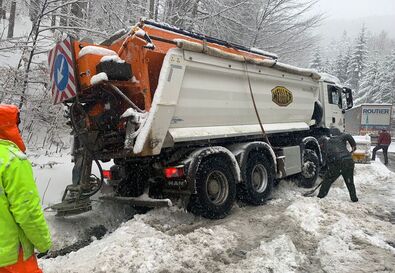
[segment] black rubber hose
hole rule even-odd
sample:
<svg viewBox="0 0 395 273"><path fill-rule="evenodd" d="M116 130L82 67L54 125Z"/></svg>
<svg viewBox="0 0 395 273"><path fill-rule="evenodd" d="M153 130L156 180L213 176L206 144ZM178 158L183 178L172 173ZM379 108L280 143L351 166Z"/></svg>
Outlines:
<svg viewBox="0 0 395 273"><path fill-rule="evenodd" d="M89 149L85 142L84 144L84 139L79 137L79 141L81 141L84 146L84 147L93 160L96 164L99 170L100 174L100 184L97 189L93 191L88 193L84 193L81 195L82 199L85 199L90 197L97 193L101 188L104 182L103 170L102 169L100 162L96 159L95 158L93 153ZM70 110L70 117L73 127L78 137L80 134L78 126L76 124L74 114L74 107L76 107L78 103L79 110L85 115L87 115L86 113L79 103L79 102L75 102L71 105Z"/></svg>
<svg viewBox="0 0 395 273"><path fill-rule="evenodd" d="M98 192L101 188L104 182L103 170L102 169L100 162L98 160L94 159L94 160L99 170L100 174L100 183L97 189L91 192L87 193L83 193L82 196L83 197L82 199L88 198L92 196Z"/></svg>

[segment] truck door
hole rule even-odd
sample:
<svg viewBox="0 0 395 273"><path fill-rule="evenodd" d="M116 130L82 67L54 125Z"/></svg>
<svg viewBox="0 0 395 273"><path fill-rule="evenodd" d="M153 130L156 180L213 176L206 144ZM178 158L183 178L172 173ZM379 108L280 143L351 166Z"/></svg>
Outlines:
<svg viewBox="0 0 395 273"><path fill-rule="evenodd" d="M343 111L346 107L345 104L343 108L343 106L342 89L334 85L328 84L327 87L327 96L328 100L327 101L328 111L324 111L326 112L326 125L329 127L336 127L343 131L345 123L344 122L344 118Z"/></svg>

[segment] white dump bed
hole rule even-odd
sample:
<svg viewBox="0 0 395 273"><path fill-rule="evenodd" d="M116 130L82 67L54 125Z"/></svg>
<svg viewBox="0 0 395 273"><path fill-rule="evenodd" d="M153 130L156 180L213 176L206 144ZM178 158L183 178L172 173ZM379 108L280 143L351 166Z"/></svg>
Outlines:
<svg viewBox="0 0 395 273"><path fill-rule="evenodd" d="M257 135L261 133L257 116L255 112L248 82L249 77L258 112L264 128L267 133L272 133L302 130L308 130L314 108L314 102L318 100L319 92L319 86L318 81L306 76L297 75L284 72L271 68L219 58L200 53L182 50L177 48L169 51L164 60L157 89L154 96L152 107L142 130L138 136L134 148L134 153L145 155L159 154L163 147L172 147L174 143L248 135Z"/></svg>

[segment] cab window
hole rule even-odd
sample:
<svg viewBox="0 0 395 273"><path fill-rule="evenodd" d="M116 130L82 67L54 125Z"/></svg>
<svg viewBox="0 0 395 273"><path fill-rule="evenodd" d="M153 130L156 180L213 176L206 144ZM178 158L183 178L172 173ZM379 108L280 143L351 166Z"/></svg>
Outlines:
<svg viewBox="0 0 395 273"><path fill-rule="evenodd" d="M341 110L342 108L342 101L341 90L335 86L329 85L328 86L328 102L331 104L337 105Z"/></svg>

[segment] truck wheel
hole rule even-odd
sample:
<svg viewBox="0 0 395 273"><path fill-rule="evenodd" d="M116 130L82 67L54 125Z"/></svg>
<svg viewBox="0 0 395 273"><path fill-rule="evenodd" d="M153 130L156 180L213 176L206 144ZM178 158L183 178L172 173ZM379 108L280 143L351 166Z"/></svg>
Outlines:
<svg viewBox="0 0 395 273"><path fill-rule="evenodd" d="M301 168L302 168L301 172L298 176L298 181L299 179L301 187L310 188L314 186L318 176L319 172L319 160L317 155L316 152L310 149L305 149L303 153L303 160Z"/></svg>
<svg viewBox="0 0 395 273"><path fill-rule="evenodd" d="M237 193L240 200L244 201L253 205L259 205L263 204L268 197L270 197L272 190L274 178L273 170L269 161L264 155L257 153L253 153L248 159L246 167L246 172L244 176L246 180L239 184L238 192Z"/></svg>
<svg viewBox="0 0 395 273"><path fill-rule="evenodd" d="M236 185L235 178L229 163L221 157L213 156L202 161L198 168L195 178L196 182L196 189L197 193L192 195L188 206L188 210L198 215L211 219L219 219L223 218L228 214L232 207L236 197Z"/></svg>

